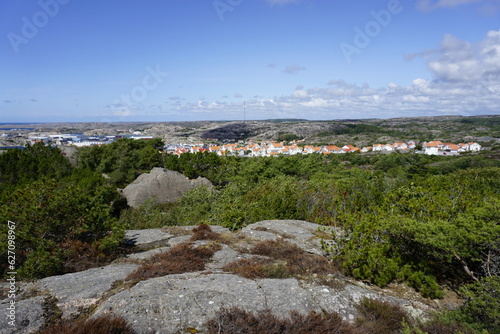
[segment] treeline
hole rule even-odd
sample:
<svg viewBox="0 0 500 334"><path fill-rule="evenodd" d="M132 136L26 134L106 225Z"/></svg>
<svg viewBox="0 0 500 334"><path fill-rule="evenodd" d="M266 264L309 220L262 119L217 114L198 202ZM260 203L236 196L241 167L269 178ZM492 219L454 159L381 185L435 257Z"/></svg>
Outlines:
<svg viewBox="0 0 500 334"><path fill-rule="evenodd" d="M327 234L333 227L345 231L340 237L332 232L331 237L324 240L324 247L345 271L347 275L382 286L395 282L405 282L428 298L441 298L445 287L457 290L461 288L475 296L476 308L467 312L482 313L469 319L464 312L453 315L456 321L470 323L478 329L498 325L498 305L500 229L500 164L498 160L486 159L483 155L452 157L444 157L396 153L371 156L359 154L286 156L253 158L223 157L210 153L184 154L179 157L159 152L162 141L140 141L124 139L106 146L78 149L76 166L71 166L57 149L37 145L21 150L11 150L0 156L0 219L16 221L19 273L25 277L39 277L75 270L82 259L103 258L119 252L124 229L159 227L166 225L218 224L236 230L255 222L267 219L300 219L322 224ZM115 190L135 179L139 174L158 166L178 171L191 178L202 176L211 180L215 188L198 187L185 194L177 204L158 205L151 201L136 209L128 208ZM480 291L496 296L496 302L485 301L486 295ZM1 233L6 236L7 229L4 223Z"/></svg>

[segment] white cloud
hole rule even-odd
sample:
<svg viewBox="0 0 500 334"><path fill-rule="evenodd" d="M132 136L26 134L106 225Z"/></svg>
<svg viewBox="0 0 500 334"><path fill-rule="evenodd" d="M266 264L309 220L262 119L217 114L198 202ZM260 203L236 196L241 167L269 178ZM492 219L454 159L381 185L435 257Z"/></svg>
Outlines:
<svg viewBox="0 0 500 334"><path fill-rule="evenodd" d="M307 98L308 96L308 94L306 90L302 89L298 89L293 93L294 97L301 98Z"/></svg>
<svg viewBox="0 0 500 334"><path fill-rule="evenodd" d="M306 102L301 103L300 105L307 107L326 107L329 105L329 101L326 100L322 98L312 98L312 99Z"/></svg>
<svg viewBox="0 0 500 334"><path fill-rule="evenodd" d="M495 80L500 78L500 30L498 31L489 31L483 41L478 43L472 44L450 35L445 35L440 45L440 48L435 50L427 50L417 54L413 54L405 56L409 61L417 57L423 57L427 62L428 69L434 76L435 80L455 82L485 81Z"/></svg>

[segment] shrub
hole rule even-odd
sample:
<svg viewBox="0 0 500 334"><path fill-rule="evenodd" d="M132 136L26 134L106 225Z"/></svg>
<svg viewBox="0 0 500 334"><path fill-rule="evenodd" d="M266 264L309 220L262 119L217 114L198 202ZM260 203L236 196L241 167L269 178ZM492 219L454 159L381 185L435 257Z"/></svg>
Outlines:
<svg viewBox="0 0 500 334"><path fill-rule="evenodd" d="M127 229L144 229L159 228L167 225L171 225L176 220L172 216L178 204L174 203L157 204L155 198L151 198L137 208L129 208L125 209L120 212L120 218L119 222Z"/></svg>
<svg viewBox="0 0 500 334"><path fill-rule="evenodd" d="M287 267L290 272L295 275L316 274L322 275L337 272L337 270L333 264L333 263L323 256L311 254L294 254L287 259Z"/></svg>
<svg viewBox="0 0 500 334"><path fill-rule="evenodd" d="M251 252L253 254L271 257L277 259L287 259L294 255L304 253L302 249L297 246L282 239L275 240L270 240L258 242L252 249Z"/></svg>
<svg viewBox="0 0 500 334"><path fill-rule="evenodd" d="M324 275L338 272L334 265L326 258L322 256L311 254L307 254L299 247L281 239L273 240L262 241L258 243L252 248L251 253L268 257L266 258L257 258L238 260L227 265L223 269L237 275L248 278L287 278L295 276L311 275L312 274Z"/></svg>
<svg viewBox="0 0 500 334"><path fill-rule="evenodd" d="M500 334L500 279L497 275L492 277L484 278L478 282L464 286L461 291L467 298L465 304L458 309L444 316L444 321L462 323L475 330L486 330L493 334Z"/></svg>
<svg viewBox="0 0 500 334"><path fill-rule="evenodd" d="M262 278L266 277L266 273L264 269L264 265L268 265L272 262L270 260L253 258L255 259L243 259L232 262L223 267L223 270L230 272L239 276L244 277L250 279Z"/></svg>
<svg viewBox="0 0 500 334"><path fill-rule="evenodd" d="M386 302L367 298L363 298L356 307L359 313L358 317L356 320L357 326L361 329L363 333L372 334L381 334L400 333L404 327L403 323L410 323L411 320L403 309L399 306L394 305Z"/></svg>
<svg viewBox="0 0 500 334"><path fill-rule="evenodd" d="M219 249L217 245L201 246L194 248L191 244L183 243L173 247L166 252L152 257L148 263L138 268L127 277L126 280L141 280L173 274L177 274L204 270L205 265L215 252Z"/></svg>
<svg viewBox="0 0 500 334"><path fill-rule="evenodd" d="M285 333L290 334L328 334L332 333L347 334L351 334L361 333L348 323L343 321L339 315L335 313L331 313L319 314L313 311L306 315L301 314L295 311L292 311L289 318L280 318L275 315L268 309L260 311L255 314L238 308L232 308L230 309L221 309L215 317L206 323L207 332L210 334L233 334L237 333L254 334L281 334Z"/></svg>
<svg viewBox="0 0 500 334"><path fill-rule="evenodd" d="M75 184L64 181L46 180L36 181L21 187L10 193L0 205L0 239L7 241L8 227L6 221L15 221L16 243L18 273L21 278L40 278L72 271L64 265L71 257L74 264L75 258L88 256L90 253L71 252L64 244L73 243L84 243L88 249L99 250L93 255L101 257L112 255L118 250L122 242L124 233L123 229L116 221L112 214L113 209L112 202L119 196L115 190L106 185L101 177L98 184L91 188L87 187L83 182ZM6 245L0 253L6 256ZM2 271L6 271L6 263L1 265Z"/></svg>
<svg viewBox="0 0 500 334"><path fill-rule="evenodd" d="M449 323L437 321L432 321L420 326L419 330L423 333L432 334L471 334L475 333L472 330L468 329L464 326L456 323Z"/></svg>
<svg viewBox="0 0 500 334"><path fill-rule="evenodd" d="M220 238L220 234L212 231L209 225L205 224L202 224L192 229L194 233L190 240L192 241L203 240L219 240Z"/></svg>
<svg viewBox="0 0 500 334"><path fill-rule="evenodd" d="M52 324L44 328L39 334L86 334L90 333L95 334L134 334L136 333L128 323L121 317L110 315L105 315L97 318L75 321L65 321Z"/></svg>

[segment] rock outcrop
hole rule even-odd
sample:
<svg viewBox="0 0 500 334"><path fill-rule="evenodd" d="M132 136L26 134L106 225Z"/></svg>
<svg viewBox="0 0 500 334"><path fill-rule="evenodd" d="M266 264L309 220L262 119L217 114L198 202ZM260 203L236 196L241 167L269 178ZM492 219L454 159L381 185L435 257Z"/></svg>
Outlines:
<svg viewBox="0 0 500 334"><path fill-rule="evenodd" d="M356 303L365 297L387 301L400 305L415 316L422 317L438 307L437 303L419 298L417 294L410 296L388 289L375 288L349 279L339 273L329 274L330 284L318 279L315 274L281 278L244 278L224 269L228 263L251 258L266 259L266 255L251 254L250 249L263 241L278 241L296 245L300 252L321 258L324 253L319 241L329 235L318 225L302 221L284 220L269 220L250 225L235 234L220 226L212 226L212 232L217 233L217 239L205 240L193 232L193 227L169 227L161 229L127 231L126 238L138 252L117 260L111 265L70 274L47 278L21 286L17 301L19 317L15 329L9 328L4 317L0 317L0 333L33 333L56 315L66 318L73 318L81 314L87 314L93 317L108 314L124 317L137 333L165 333L204 332L204 324L223 308L237 307L249 311L269 309L275 314L285 318L294 310L306 315L311 311L338 313L344 320L353 322L357 315ZM180 273L145 279L140 281L127 281L127 276L157 254L166 252L174 246L185 243L200 247L216 244L218 248L203 271ZM9 300L2 300L1 306L4 310Z"/></svg>
<svg viewBox="0 0 500 334"><path fill-rule="evenodd" d="M150 173L141 174L138 178L124 188L122 193L127 199L128 205L132 207L137 207L144 204L148 199L155 198L158 204L176 202L184 193L193 188L201 185L212 186L211 182L205 178L189 179L178 172L164 169L165 168L153 168Z"/></svg>

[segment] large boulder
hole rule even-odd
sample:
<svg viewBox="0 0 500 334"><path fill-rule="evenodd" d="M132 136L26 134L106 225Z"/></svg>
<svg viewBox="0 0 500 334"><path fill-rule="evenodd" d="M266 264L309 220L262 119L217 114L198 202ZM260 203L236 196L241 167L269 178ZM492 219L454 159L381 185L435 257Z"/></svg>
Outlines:
<svg viewBox="0 0 500 334"><path fill-rule="evenodd" d="M157 204L176 202L186 192L197 186L205 185L211 187L212 183L207 179L203 178L193 179L189 179L180 173L162 168L153 168L150 173L146 173L142 174L122 191L127 200L129 206L133 207L137 207L143 204L150 199L155 197Z"/></svg>

